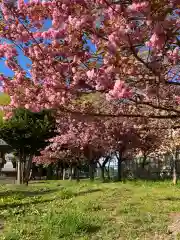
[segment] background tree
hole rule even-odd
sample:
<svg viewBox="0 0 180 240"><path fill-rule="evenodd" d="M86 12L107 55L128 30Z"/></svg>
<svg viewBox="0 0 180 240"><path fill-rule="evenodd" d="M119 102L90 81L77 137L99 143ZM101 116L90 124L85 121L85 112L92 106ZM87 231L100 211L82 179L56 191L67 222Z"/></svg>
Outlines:
<svg viewBox="0 0 180 240"><path fill-rule="evenodd" d="M165 132L160 129L158 130L149 128L149 129L144 130L140 130L138 134L139 139L137 140L138 142L139 147L137 146L141 153L143 158L142 161L142 166L143 170L146 164L147 158L151 153L153 153L158 150L162 143Z"/></svg>
<svg viewBox="0 0 180 240"><path fill-rule="evenodd" d="M56 126L55 125L55 119L51 111L43 110L45 111L37 112L35 113L25 109L18 109L14 111L13 116L9 119L3 122L0 127L0 137L10 145L14 149L17 151L19 159L18 168L18 183L25 181L28 184L29 177L32 161L33 156L39 154L40 150L44 149L47 144L47 140L55 135ZM24 176L21 174L24 173Z"/></svg>
<svg viewBox="0 0 180 240"><path fill-rule="evenodd" d="M166 132L164 137L158 150L161 154L164 153L168 153L170 156L172 160L172 178L173 184L176 184L177 182L178 177L177 174L177 162L179 153L180 145L180 134L179 129L168 129Z"/></svg>

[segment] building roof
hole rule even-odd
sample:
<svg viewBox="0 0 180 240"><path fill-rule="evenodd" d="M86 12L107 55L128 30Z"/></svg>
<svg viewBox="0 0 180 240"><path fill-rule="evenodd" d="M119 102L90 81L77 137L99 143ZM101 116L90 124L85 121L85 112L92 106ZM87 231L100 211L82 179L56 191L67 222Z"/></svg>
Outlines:
<svg viewBox="0 0 180 240"><path fill-rule="evenodd" d="M12 150L12 147L6 143L3 139L0 139L0 151L6 152L10 152L8 151Z"/></svg>

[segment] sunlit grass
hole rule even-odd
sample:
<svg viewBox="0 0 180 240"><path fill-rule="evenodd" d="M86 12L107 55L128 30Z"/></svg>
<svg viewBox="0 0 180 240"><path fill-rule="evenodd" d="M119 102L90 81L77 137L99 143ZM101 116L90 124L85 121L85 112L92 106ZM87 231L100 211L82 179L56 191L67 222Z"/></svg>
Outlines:
<svg viewBox="0 0 180 240"><path fill-rule="evenodd" d="M8 95L4 93L0 93L0 103L1 107L3 105L8 105L10 103L10 99L9 95Z"/></svg>
<svg viewBox="0 0 180 240"><path fill-rule="evenodd" d="M179 186L172 186L170 182L137 182L117 183L109 183L103 184L98 182L92 183L85 181L79 183L67 181L49 181L44 183L42 182L32 184L28 187L23 186L18 187L13 185L5 186L1 186L0 191L0 221L1 231L0 239L9 240L52 240L67 239L95 240L97 239L108 240L125 239L123 240L148 239L170 239L167 233L167 228L170 223L169 214L173 212L180 212L180 191Z"/></svg>
<svg viewBox="0 0 180 240"><path fill-rule="evenodd" d="M7 94L1 93L0 94L0 106L4 106L9 104L10 102L10 98ZM0 110L0 121L1 123L4 115L4 114L2 110Z"/></svg>

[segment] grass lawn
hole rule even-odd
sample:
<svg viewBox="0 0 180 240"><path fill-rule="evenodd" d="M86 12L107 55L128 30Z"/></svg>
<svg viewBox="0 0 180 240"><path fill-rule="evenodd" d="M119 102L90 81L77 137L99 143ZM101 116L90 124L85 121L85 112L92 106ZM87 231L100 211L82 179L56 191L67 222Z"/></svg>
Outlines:
<svg viewBox="0 0 180 240"><path fill-rule="evenodd" d="M138 182L116 183L90 183L86 180L79 183L66 181L49 181L30 184L29 187L22 186L18 187L14 185L0 185L0 240L57 240L61 239L74 240L96 240L100 239L105 240L135 240L139 239L146 240L175 239L167 233L167 228L171 221L169 215L172 213L180 213L180 185L172 186L170 182Z"/></svg>

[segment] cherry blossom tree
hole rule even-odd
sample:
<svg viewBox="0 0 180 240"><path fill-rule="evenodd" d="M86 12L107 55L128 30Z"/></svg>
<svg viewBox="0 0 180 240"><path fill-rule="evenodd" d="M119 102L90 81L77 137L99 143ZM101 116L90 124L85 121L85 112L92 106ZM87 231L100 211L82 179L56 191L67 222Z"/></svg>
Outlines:
<svg viewBox="0 0 180 240"><path fill-rule="evenodd" d="M161 144L158 149L158 150L161 154L166 153L168 153L172 160L172 176L173 184L176 184L177 182L177 177L178 179L177 172L177 163L179 154L180 144L180 134L179 129L180 128L176 129L171 128L166 131L165 134L164 138L162 140Z"/></svg>
<svg viewBox="0 0 180 240"><path fill-rule="evenodd" d="M77 171L84 162L89 165L90 171L90 178L93 179L94 177L94 168L97 162L97 161L108 148L109 141L109 137L106 133L104 123L98 120L94 120L89 122L83 121L70 124L68 129L59 129L59 135L51 139L50 140L50 144L41 152L41 156L35 158L34 161L39 162L49 163L54 161L55 162L59 160L69 165L71 169L74 165Z"/></svg>
<svg viewBox="0 0 180 240"><path fill-rule="evenodd" d="M0 29L0 56L8 68L12 70L15 75L11 79L2 74L0 78L5 92L11 97L11 103L3 108L6 112L6 117L11 116L13 108L24 107L33 111L38 111L42 109L55 109L57 116L57 124L61 124L59 136L53 140L51 145L52 151L68 143L69 148L83 151L91 162L93 158L92 145L95 155L102 150L102 146L114 146L122 140L114 140L113 136L115 130L120 138L126 139L126 146L136 129L145 125L142 121L152 120L152 124L158 120L157 129L169 121L167 127L178 122L180 116L179 101L180 103L179 56L180 40L179 42L180 26L179 17L180 13L179 0L138 0L124 0L120 1L108 0L32 0L24 2L23 0L2 0L0 6L2 22ZM97 101L96 96L91 103L87 101L82 104L78 104L82 97L99 95L102 101ZM127 119L126 127L122 131L116 130L118 124L122 125L122 117ZM23 54L28 66L24 67L19 59ZM104 140L100 133L106 128ZM106 108L108 100L111 107ZM113 119L108 125L109 118ZM93 50L89 45L93 45Z"/></svg>
<svg viewBox="0 0 180 240"><path fill-rule="evenodd" d="M153 154L161 147L164 136L166 130L163 130L159 129L159 130L151 128L152 129L146 130L141 130L138 134L139 138L139 142L137 144L139 145L138 149L140 150L140 154L141 154L143 158L142 163L143 170L146 164L147 157L153 153Z"/></svg>
<svg viewBox="0 0 180 240"><path fill-rule="evenodd" d="M180 111L178 107L179 97L179 68L179 32L180 28L178 0L164 0L160 1L152 0L139 1L87 0L80 0L66 1L62 0L44 1L36 0L25 2L21 0L16 1L5 0L1 1L1 13L4 25L0 34L1 41L0 50L0 56L4 59L5 63L15 74L11 81L5 76L1 77L5 91L11 96L11 105L5 109L10 112L12 108L19 106L29 108L34 111L44 108L55 108L62 112L70 112L74 114L78 112L82 114L89 113L88 109L75 110L71 101L84 92L104 92L109 101L128 99L129 105L125 112L121 111L117 114L111 114L111 116L163 118L179 118ZM24 54L30 62L30 66L24 70L19 61L19 53ZM93 52L87 45L88 41L92 42L96 48ZM148 106L149 112L143 111ZM48 28L46 21L50 23ZM91 112L93 116L98 114Z"/></svg>

